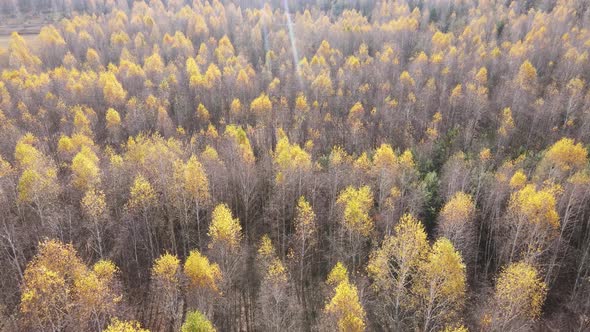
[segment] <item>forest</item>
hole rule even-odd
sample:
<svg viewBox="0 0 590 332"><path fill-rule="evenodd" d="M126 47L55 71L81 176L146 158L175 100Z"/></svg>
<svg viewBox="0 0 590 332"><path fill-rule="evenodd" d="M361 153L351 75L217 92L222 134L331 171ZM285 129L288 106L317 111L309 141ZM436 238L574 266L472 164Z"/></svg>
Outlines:
<svg viewBox="0 0 590 332"><path fill-rule="evenodd" d="M590 1L578 0L10 0L0 2L0 21L44 16L56 18L31 39L13 32L5 48L0 45L0 331L50 332L373 331L590 331L590 89Z"/></svg>

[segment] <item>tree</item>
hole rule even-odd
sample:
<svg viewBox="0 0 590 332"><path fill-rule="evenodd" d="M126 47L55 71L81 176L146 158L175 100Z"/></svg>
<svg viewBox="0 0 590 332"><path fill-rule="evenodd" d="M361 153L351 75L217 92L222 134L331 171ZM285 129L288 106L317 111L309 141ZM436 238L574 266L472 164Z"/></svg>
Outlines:
<svg viewBox="0 0 590 332"><path fill-rule="evenodd" d="M370 187L366 186L356 188L349 186L339 194L337 201L343 208L341 222L344 238L352 246L351 250L352 262L354 268L360 261L360 256L357 263L357 257L360 253L361 243L364 239L368 237L373 229L373 220L369 214L373 204L373 196Z"/></svg>
<svg viewBox="0 0 590 332"><path fill-rule="evenodd" d="M494 296L494 304L493 327L499 330L506 331L515 331L525 329L530 326L532 322L540 317L542 308L547 294L547 287L538 274L536 268L531 265L524 262L516 262L509 265L502 270L497 280Z"/></svg>
<svg viewBox="0 0 590 332"><path fill-rule="evenodd" d="M24 318L25 329L52 330L50 331L67 330L77 327L84 329L102 329L109 319L116 316L121 297L118 293L116 277L117 269L113 263L108 261L98 261L91 271L81 260L71 244L64 244L55 240L47 240L39 244L38 252L31 262L27 265L23 281L20 310Z"/></svg>
<svg viewBox="0 0 590 332"><path fill-rule="evenodd" d="M210 248L219 247L223 249L225 253L234 252L237 250L242 237L240 224L238 219L234 219L230 210L226 204L219 204L214 208L212 215L212 221L209 228L208 235L211 239L209 246Z"/></svg>
<svg viewBox="0 0 590 332"><path fill-rule="evenodd" d="M350 283L347 270L341 263L338 263L329 275L327 283L332 286L332 295L331 299L326 305L325 312L331 320L334 320L339 331L348 332L365 331L366 327L365 318L366 320L366 313L360 302L357 287Z"/></svg>
<svg viewBox="0 0 590 332"><path fill-rule="evenodd" d="M141 326L139 322L133 321L123 321L116 319L114 319L104 331L105 332L149 332L149 330L141 328Z"/></svg>
<svg viewBox="0 0 590 332"><path fill-rule="evenodd" d="M150 210L156 202L156 194L152 186L148 180L139 173L135 178L135 179L130 189L130 196L126 206L130 211L138 213L142 219L146 228L148 239L150 254L153 258L156 243L154 239L154 235L152 229L152 225L150 221ZM137 253L136 258L137 260Z"/></svg>
<svg viewBox="0 0 590 332"><path fill-rule="evenodd" d="M189 296L187 300L189 307L193 307L198 309L205 313L211 313L213 304L212 300L220 293L219 284L222 278L222 274L218 265L210 262L208 258L196 250L192 250L186 260L183 271L188 280L188 290L187 292Z"/></svg>
<svg viewBox="0 0 590 332"><path fill-rule="evenodd" d="M104 192L98 190L90 189L85 194L81 202L83 212L92 224L87 226L96 240L96 244L93 248L102 259L104 253L103 246L103 237L108 215L106 204L106 198Z"/></svg>
<svg viewBox="0 0 590 332"><path fill-rule="evenodd" d="M189 241L188 237L189 233L188 226L190 222L190 214L191 210L197 219L197 237L199 247L202 247L201 242L201 218L202 210L209 205L211 198L209 187L209 180L203 166L193 154L185 164L181 160L177 160L174 165L174 174L173 176L175 187L173 194L176 206L181 209L182 219L182 235L184 239L185 252ZM194 210L190 208L194 205Z"/></svg>
<svg viewBox="0 0 590 332"><path fill-rule="evenodd" d="M72 159L72 170L73 176L72 183L74 187L82 191L94 190L100 182L100 170L98 164L99 160L95 153L87 147L83 146L79 153Z"/></svg>
<svg viewBox="0 0 590 332"><path fill-rule="evenodd" d="M296 213L294 224L295 228L294 241L295 239L294 247L299 263L299 274L300 290L303 297L305 293L305 288L304 277L306 274L306 268L308 264L308 259L309 251L315 247L317 243L317 229L316 216L311 205L309 203L302 195L297 202Z"/></svg>
<svg viewBox="0 0 590 332"><path fill-rule="evenodd" d="M150 322L149 326L154 330L169 329L179 330L182 314L181 310L182 306L182 302L180 298L180 261L176 256L166 253L155 260L151 272L151 283L150 287L151 299L151 304L155 309L148 318Z"/></svg>
<svg viewBox="0 0 590 332"><path fill-rule="evenodd" d="M257 303L260 311L260 319L258 323L264 330L280 331L287 330L295 330L299 328L300 316L300 309L297 304L293 288L289 279L288 271L283 263L277 256L273 245L268 235L264 235L261 239L257 257L257 263L261 267L262 277Z"/></svg>
<svg viewBox="0 0 590 332"><path fill-rule="evenodd" d="M369 275L373 281L372 286L380 302L376 307L376 311L380 317L382 324L391 329L401 329L408 327L413 297L411 290L412 283L417 277L418 270L426 259L429 249L425 230L421 222L407 213L401 218L394 231L394 235L386 236L380 248L371 253L367 269Z"/></svg>
<svg viewBox="0 0 590 332"><path fill-rule="evenodd" d="M549 251L553 240L557 237L560 224L560 219L556 209L556 197L562 189L558 186L550 186L538 190L534 184L528 184L510 196L507 214L500 226L499 239L500 262L510 263L515 261L524 260L528 262L533 262L537 260Z"/></svg>
<svg viewBox="0 0 590 332"><path fill-rule="evenodd" d="M211 322L207 318L204 314L197 310L191 311L187 313L185 321L181 328L181 332L215 332L216 330Z"/></svg>
<svg viewBox="0 0 590 332"><path fill-rule="evenodd" d="M470 195L458 191L443 207L439 215L439 222L437 228L437 233L439 237L443 237L449 239L453 245L461 255L468 266L474 263L475 254L473 248L476 242L475 237L474 216L475 218L475 205Z"/></svg>
<svg viewBox="0 0 590 332"><path fill-rule="evenodd" d="M466 296L466 271L460 253L456 251L451 242L445 238L440 238L433 245L426 259L419 265L415 280L412 286L412 291L417 300L418 326L424 331L428 331L440 329L447 325L458 321L463 310Z"/></svg>
<svg viewBox="0 0 590 332"><path fill-rule="evenodd" d="M544 156L538 167L538 173L546 173L549 177L554 176L559 177L562 175L569 175L584 168L588 165L588 152L584 146L578 142L577 145L573 139L566 138L562 138L554 144L546 151Z"/></svg>

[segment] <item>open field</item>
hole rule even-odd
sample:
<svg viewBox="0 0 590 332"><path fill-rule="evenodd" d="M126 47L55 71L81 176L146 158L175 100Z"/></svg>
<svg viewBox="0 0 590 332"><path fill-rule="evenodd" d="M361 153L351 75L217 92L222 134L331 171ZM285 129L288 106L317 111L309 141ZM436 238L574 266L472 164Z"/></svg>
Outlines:
<svg viewBox="0 0 590 332"><path fill-rule="evenodd" d="M5 34L7 35L0 35L0 48L8 48L9 43L10 39L10 34ZM28 43L33 42L36 38L38 34L38 31L37 33L27 34L23 34L22 36Z"/></svg>

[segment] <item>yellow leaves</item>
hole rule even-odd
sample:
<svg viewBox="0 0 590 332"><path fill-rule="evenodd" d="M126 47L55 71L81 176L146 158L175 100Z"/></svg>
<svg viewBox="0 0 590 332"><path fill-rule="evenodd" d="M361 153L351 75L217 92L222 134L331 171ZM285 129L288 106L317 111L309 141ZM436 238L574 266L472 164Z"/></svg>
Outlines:
<svg viewBox="0 0 590 332"><path fill-rule="evenodd" d="M215 292L218 292L218 283L222 277L221 271L218 265L214 263L212 264L207 257L203 255L197 250L192 250L184 265L184 273L187 277L189 281L190 287L203 288L209 289Z"/></svg>
<svg viewBox="0 0 590 332"><path fill-rule="evenodd" d="M377 289L385 291L394 287L401 287L407 283L407 279L416 271L421 261L425 259L429 247L425 230L421 222L409 214L405 214L396 226L394 235L386 237L382 244L381 248L376 250L371 254L367 270L369 274L374 281L374 285ZM395 267L393 271L391 267Z"/></svg>
<svg viewBox="0 0 590 332"><path fill-rule="evenodd" d="M340 262L337 262L337 263L333 268L329 274L327 280L327 284L334 287L341 283L349 281L348 272L347 268Z"/></svg>
<svg viewBox="0 0 590 332"><path fill-rule="evenodd" d="M205 88L210 89L219 85L221 81L221 72L217 66L213 63L210 63L205 73L204 78L205 84Z"/></svg>
<svg viewBox="0 0 590 332"><path fill-rule="evenodd" d="M261 95L256 98L252 101L250 105L250 109L255 115L259 117L263 117L272 111L272 103L269 98L265 93L261 93Z"/></svg>
<svg viewBox="0 0 590 332"><path fill-rule="evenodd" d="M470 195L466 194L463 192L458 192L445 204L440 213L440 215L444 223L453 224L459 224L471 222L473 218L475 211L475 205Z"/></svg>
<svg viewBox="0 0 590 332"><path fill-rule="evenodd" d="M353 233L357 233L365 237L369 235L373 228L373 221L369 214L370 211L373 205L373 195L369 186L364 186L357 189L351 186L349 186L340 193L337 200L337 203L343 205L344 209L342 222L346 230Z"/></svg>
<svg viewBox="0 0 590 332"><path fill-rule="evenodd" d="M286 270L283 264L280 259L276 258L271 261L271 262L268 268L266 278L271 281L275 283L286 283L288 279L287 276Z"/></svg>
<svg viewBox="0 0 590 332"><path fill-rule="evenodd" d="M373 164L376 169L380 172L387 170L394 169L397 162L397 158L392 148L389 144L382 144L375 152L373 159Z"/></svg>
<svg viewBox="0 0 590 332"><path fill-rule="evenodd" d="M172 284L178 284L178 275L180 267L180 263L179 259L175 256L168 253L165 253L155 260L154 264L152 268L152 276L160 281L165 282Z"/></svg>
<svg viewBox="0 0 590 332"><path fill-rule="evenodd" d="M149 332L149 330L141 328L141 326L139 322L135 321L121 321L116 318L114 318L104 331L105 332Z"/></svg>
<svg viewBox="0 0 590 332"><path fill-rule="evenodd" d="M64 244L56 240L48 240L39 244L38 253L28 264L24 276L20 309L22 314L40 330L47 330L51 324L60 323L65 319L79 317L84 324L91 320L91 315L109 315L113 313L114 306L120 297L115 296L112 292L111 286L117 269L112 263L104 261L97 263L94 270L89 270L82 262L71 244Z"/></svg>
<svg viewBox="0 0 590 332"><path fill-rule="evenodd" d="M573 139L566 138L562 138L549 148L545 154L543 161L563 172L574 171L582 169L586 167L588 163L588 152L581 143L577 143L576 145Z"/></svg>
<svg viewBox="0 0 590 332"><path fill-rule="evenodd" d="M42 157L42 153L32 145L38 140L31 133L27 133L19 140L15 148L15 158L19 166L23 168L33 167Z"/></svg>
<svg viewBox="0 0 590 332"><path fill-rule="evenodd" d="M523 262L511 264L500 273L495 289L495 299L505 318L510 319L512 315L521 315L528 319L534 320L540 317L542 308L547 292L547 286L542 280L537 271L533 266Z"/></svg>
<svg viewBox="0 0 590 332"><path fill-rule="evenodd" d="M319 96L327 97L334 94L333 84L330 75L329 71L323 71L315 77L311 85L313 91Z"/></svg>
<svg viewBox="0 0 590 332"><path fill-rule="evenodd" d="M253 164L255 162L255 158L251 147L250 142L245 132L242 127L234 125L228 125L225 129L224 135L232 140L236 144L238 149L240 150L243 161L249 164Z"/></svg>
<svg viewBox="0 0 590 332"><path fill-rule="evenodd" d="M412 87L415 85L415 81L414 80L409 73L410 72L405 71L400 74L399 80L403 85L405 87Z"/></svg>
<svg viewBox="0 0 590 332"><path fill-rule="evenodd" d="M513 130L515 126L513 118L511 109L509 107L505 107L507 108L504 108L501 114L501 124L499 129L498 132L501 136L506 137Z"/></svg>
<svg viewBox="0 0 590 332"><path fill-rule="evenodd" d="M241 228L238 218L234 219L230 210L226 204L218 204L212 213L212 221L209 228L208 234L211 238L210 248L218 244L232 251L237 249L241 240L242 235Z"/></svg>
<svg viewBox="0 0 590 332"><path fill-rule="evenodd" d="M45 156L36 148L32 144L36 143L37 139L31 134L26 134L18 142L15 149L15 157L17 164L23 171L19 179L17 190L18 190L18 197L19 201L27 203L40 203L40 201L53 198L59 189L57 182L57 170L50 159Z"/></svg>
<svg viewBox="0 0 590 332"><path fill-rule="evenodd" d="M488 72L486 68L487 67L481 67L475 76L475 80L481 85L485 85L487 84Z"/></svg>
<svg viewBox="0 0 590 332"><path fill-rule="evenodd" d="M556 198L552 188L545 188L538 191L533 184L529 184L517 192L513 193L510 198L508 210L517 216L523 218L529 223L533 225L547 225L555 229L559 228L560 223L558 214L556 210Z"/></svg>
<svg viewBox="0 0 590 332"><path fill-rule="evenodd" d="M87 190L81 202L82 209L86 215L92 219L97 220L101 218L105 214L106 210L106 199L105 194L101 191L94 190L90 189L92 190Z"/></svg>
<svg viewBox="0 0 590 332"><path fill-rule="evenodd" d="M119 127L121 123L121 119L119 114L115 109L111 108L109 108L106 113L105 117L106 123L106 128L111 129Z"/></svg>
<svg viewBox="0 0 590 332"><path fill-rule="evenodd" d="M293 172L310 171L312 164L310 155L298 145L294 144L290 144L288 137L286 135L282 135L278 141L273 154L273 161L277 168L277 172L276 179L277 183L282 183L286 180L285 177L289 177Z"/></svg>
<svg viewBox="0 0 590 332"><path fill-rule="evenodd" d="M266 260L275 256L275 250L273 246L272 242L268 234L264 234L261 239L260 244L258 250L258 254L261 258Z"/></svg>
<svg viewBox="0 0 590 332"><path fill-rule="evenodd" d="M364 108L360 102L356 102L351 108L349 111L347 121L353 130L354 131L360 130L362 128L363 124L363 119L365 112Z"/></svg>
<svg viewBox="0 0 590 332"><path fill-rule="evenodd" d="M209 187L209 182L203 166L193 154L185 164L180 161L175 162L174 176L175 180L189 195L191 200L195 202L198 202L203 205L207 203L210 198Z"/></svg>
<svg viewBox="0 0 590 332"><path fill-rule="evenodd" d="M537 81L537 71L535 67L527 60L520 66L518 73L516 77L516 82L520 88L526 91L533 92L536 87Z"/></svg>
<svg viewBox="0 0 590 332"><path fill-rule="evenodd" d="M108 260L101 260L94 264L93 268L93 272L95 273L99 280L111 281L119 271L116 265L112 261Z"/></svg>
<svg viewBox="0 0 590 332"><path fill-rule="evenodd" d="M98 164L98 158L92 150L85 146L83 146L80 152L72 159L72 170L73 176L72 183L74 187L82 191L93 189L100 183L100 170Z"/></svg>
<svg viewBox="0 0 590 332"><path fill-rule="evenodd" d="M438 50L443 50L449 47L451 43L453 38L453 34L451 33L443 33L437 30L433 36L432 37L432 45Z"/></svg>
<svg viewBox="0 0 590 332"><path fill-rule="evenodd" d="M103 93L105 102L110 105L121 105L126 101L127 93L123 87L112 72L101 72L99 76L99 82L102 88Z"/></svg>
<svg viewBox="0 0 590 332"><path fill-rule="evenodd" d="M181 332L214 332L216 331L212 323L208 320L206 316L199 311L195 310L187 313L185 321L181 328Z"/></svg>
<svg viewBox="0 0 590 332"><path fill-rule="evenodd" d="M453 89L449 98L449 102L453 105L457 104L462 97L463 95L462 85L461 84L457 84Z"/></svg>
<svg viewBox="0 0 590 332"><path fill-rule="evenodd" d="M479 156L480 161L484 162L490 160L492 156L491 151L489 148L485 148L480 151Z"/></svg>
<svg viewBox="0 0 590 332"><path fill-rule="evenodd" d="M144 69L146 73L147 74L152 76L155 75L161 75L164 69L164 63L159 53L155 51L154 50L153 54L146 58L144 62Z"/></svg>
<svg viewBox="0 0 590 332"><path fill-rule="evenodd" d="M199 104L197 109L196 112L196 116L198 121L202 123L208 123L210 119L210 115L208 110L207 110L203 104Z"/></svg>
<svg viewBox="0 0 590 332"><path fill-rule="evenodd" d="M53 25L49 25L42 28L40 31L38 38L43 43L45 47L55 47L64 46L66 43L64 39Z"/></svg>
<svg viewBox="0 0 590 332"><path fill-rule="evenodd" d="M294 223L295 229L295 233L297 237L309 243L313 243L313 237L317 230L316 227L316 216L311 206L304 196L301 196L298 200L296 210L296 215Z"/></svg>
<svg viewBox="0 0 590 332"><path fill-rule="evenodd" d="M155 203L156 194L152 186L148 180L144 178L140 173L135 178L134 182L130 189L130 196L129 200L127 204L129 208L134 209L138 208L140 209L144 209L151 205Z"/></svg>
<svg viewBox="0 0 590 332"><path fill-rule="evenodd" d="M335 286L334 291L334 295L326 306L325 311L336 320L339 331L351 332L364 331L366 327L365 322L366 316L365 311L360 302L357 288L349 282L346 268L339 262L332 271L328 278L328 284Z"/></svg>
<svg viewBox="0 0 590 332"><path fill-rule="evenodd" d="M518 169L514 174L510 180L509 184L512 189L519 189L523 187L526 183L527 181L527 177L525 173L524 173L522 169Z"/></svg>
<svg viewBox="0 0 590 332"><path fill-rule="evenodd" d="M451 310L459 310L462 305L465 298L466 286L465 266L460 255L455 249L450 241L445 238L440 238L435 242L424 263L420 266L418 274L419 278L414 287L416 293L423 297L428 297L432 296L433 287L435 287L436 295L442 297L444 302L451 302L452 306Z"/></svg>

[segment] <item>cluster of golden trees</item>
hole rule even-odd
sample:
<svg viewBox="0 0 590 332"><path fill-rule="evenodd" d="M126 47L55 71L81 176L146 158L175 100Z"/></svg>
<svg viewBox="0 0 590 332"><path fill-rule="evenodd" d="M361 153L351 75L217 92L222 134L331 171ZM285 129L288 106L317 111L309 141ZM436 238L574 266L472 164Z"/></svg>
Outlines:
<svg viewBox="0 0 590 332"><path fill-rule="evenodd" d="M590 60L590 8L584 0L492 1L258 1L153 0L147 1L55 1L52 8L67 17L43 29L33 43L15 33L0 53L0 331L354 331L377 330L464 331L517 331L546 328L581 331L590 328L590 174L587 145L590 141ZM0 6L0 10L17 16L32 11L33 0Z"/></svg>

